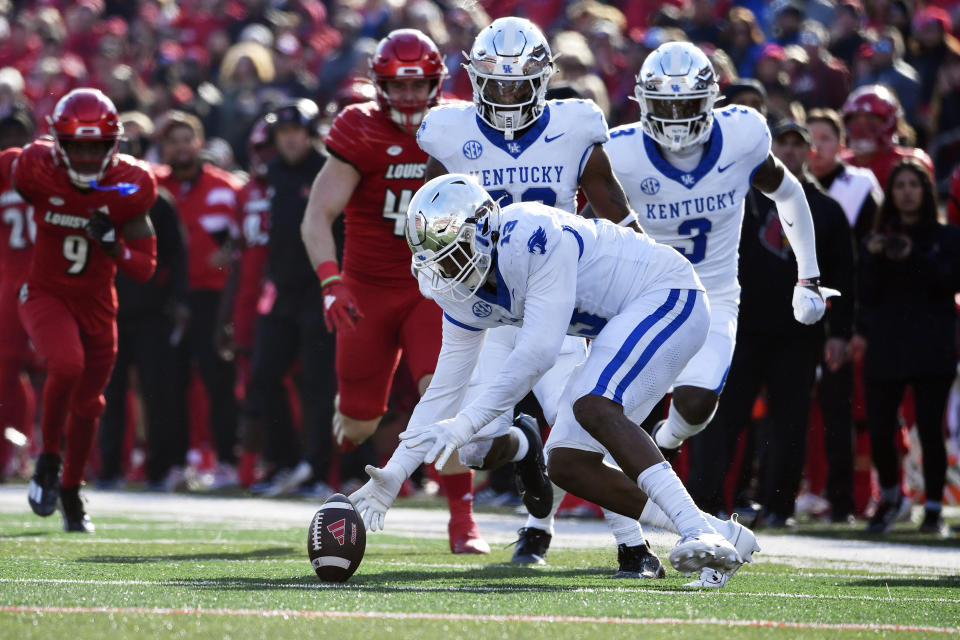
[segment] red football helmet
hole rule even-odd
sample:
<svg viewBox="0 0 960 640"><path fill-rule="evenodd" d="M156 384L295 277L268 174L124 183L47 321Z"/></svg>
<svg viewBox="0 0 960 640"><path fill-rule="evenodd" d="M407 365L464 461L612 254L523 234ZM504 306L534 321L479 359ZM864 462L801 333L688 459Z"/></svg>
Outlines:
<svg viewBox="0 0 960 640"><path fill-rule="evenodd" d="M372 76L377 87L378 99L383 109L392 120L411 134L415 132L428 109L437 101L440 86L446 74L446 68L438 48L429 37L416 29L401 29L390 32L379 44L370 64ZM396 80L419 80L424 79L432 81L427 99L391 98L386 90L386 82Z"/></svg>
<svg viewBox="0 0 960 640"><path fill-rule="evenodd" d="M79 88L71 91L60 99L54 109L53 114L47 117L50 133L53 137L58 160L66 169L71 180L78 185L86 187L100 179L114 156L122 130L117 111L111 100L99 90L90 88Z"/></svg>
<svg viewBox="0 0 960 640"><path fill-rule="evenodd" d="M259 118L253 125L247 140L247 154L250 172L255 177L265 177L267 172L267 164L276 154L271 138L269 125L264 118Z"/></svg>
<svg viewBox="0 0 960 640"><path fill-rule="evenodd" d="M866 155L881 149L889 148L894 145L899 120L903 115L898 99L888 87L877 84L863 86L853 91L848 97L842 109L847 136L847 146L857 155Z"/></svg>

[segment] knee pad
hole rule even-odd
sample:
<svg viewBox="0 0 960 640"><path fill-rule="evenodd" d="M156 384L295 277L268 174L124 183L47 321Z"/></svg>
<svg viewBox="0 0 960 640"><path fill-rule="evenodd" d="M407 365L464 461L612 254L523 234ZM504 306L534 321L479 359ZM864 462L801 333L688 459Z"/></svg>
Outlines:
<svg viewBox="0 0 960 640"><path fill-rule="evenodd" d="M492 439L486 439L482 440L471 440L458 450L459 461L465 466L476 469L482 468L484 460L491 450L493 441Z"/></svg>

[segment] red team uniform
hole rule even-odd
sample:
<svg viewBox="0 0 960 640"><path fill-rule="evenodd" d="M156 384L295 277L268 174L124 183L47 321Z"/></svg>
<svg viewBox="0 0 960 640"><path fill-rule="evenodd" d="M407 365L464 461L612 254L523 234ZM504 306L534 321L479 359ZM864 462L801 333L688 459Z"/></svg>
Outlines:
<svg viewBox="0 0 960 640"><path fill-rule="evenodd" d="M153 237L132 240L120 245L117 257L111 257L100 244L113 236L119 242L122 225L145 214L156 199L156 181L148 166L131 157L114 152L120 129L115 108L98 90L79 89L61 99L50 121L57 139L42 138L25 147L13 167L13 181L17 190L33 207L37 229L36 242L25 283L20 292L20 316L38 354L46 361L47 374L42 403L43 452L30 488L30 504L39 515L50 515L58 497L64 497L64 513L68 530L91 530L87 528L71 529L63 492L72 490L79 505L78 491L98 419L104 408L103 392L113 367L117 345L115 276L118 266L134 280L147 280L156 264L156 243ZM82 174L70 163L67 142L114 142L96 174ZM61 481L54 485L64 431L67 445ZM95 239L92 232L94 218L112 225L112 231ZM90 184L82 191L78 184Z"/></svg>
<svg viewBox="0 0 960 640"><path fill-rule="evenodd" d="M894 94L884 85L867 85L852 92L843 106L843 118L847 131L847 148L841 151L841 160L854 166L871 169L883 189L887 189L887 181L893 167L903 158L914 158L927 168L931 178L935 180L932 160L926 152L917 148L899 146L895 144L897 130L902 111ZM854 119L863 115L869 115L870 119Z"/></svg>
<svg viewBox="0 0 960 640"><path fill-rule="evenodd" d="M33 404L32 387L21 384L20 374L33 360L28 337L18 315L18 295L28 270L36 229L32 215L32 208L11 185L12 162L20 155L20 148L11 148L0 153L0 337L0 429L10 425L16 426L28 437L32 430L28 407ZM0 433L0 478L2 478L9 456L10 444Z"/></svg>
<svg viewBox="0 0 960 640"><path fill-rule="evenodd" d="M244 241L244 248L239 264L238 286L233 310L234 342L241 351L248 355L252 352L254 337L254 327L257 314L257 308L263 284L264 270L268 254L270 200L267 192L268 186L264 180L254 176L246 183L237 196L237 208L240 215L239 223Z"/></svg>
<svg viewBox="0 0 960 640"><path fill-rule="evenodd" d="M362 177L344 211L345 239L342 276L365 316L354 331L338 331L336 363L340 398L339 409L343 414L358 420L376 419L386 412L390 385L402 352L415 382L433 372L440 352L441 334L441 311L434 302L423 297L410 271L410 252L403 235L406 208L412 196L422 185L428 155L417 146L415 137L401 130L384 112L376 101L349 106L338 115L325 139L326 148L331 154L354 167Z"/></svg>

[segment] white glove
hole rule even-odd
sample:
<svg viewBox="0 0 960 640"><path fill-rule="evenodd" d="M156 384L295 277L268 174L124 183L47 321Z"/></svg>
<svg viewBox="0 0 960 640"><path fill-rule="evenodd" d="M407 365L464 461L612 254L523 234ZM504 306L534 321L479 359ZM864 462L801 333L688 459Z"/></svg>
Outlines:
<svg viewBox="0 0 960 640"><path fill-rule="evenodd" d="M822 318L826 309L826 299L840 295L840 292L834 289L819 286L818 282L815 280L809 283L799 283L795 286L792 303L795 319L799 322L806 325L814 324Z"/></svg>
<svg viewBox="0 0 960 640"><path fill-rule="evenodd" d="M404 481L387 470L368 465L364 469L371 479L359 489L349 496L357 511L361 516L368 531L384 530L384 515L395 500Z"/></svg>
<svg viewBox="0 0 960 640"><path fill-rule="evenodd" d="M476 431L469 420L460 413L454 418L441 421L425 427L405 431L398 436L408 448L415 448L421 444L433 441L433 445L424 458L425 463L435 462L435 466L439 471L443 468L454 450L466 444Z"/></svg>

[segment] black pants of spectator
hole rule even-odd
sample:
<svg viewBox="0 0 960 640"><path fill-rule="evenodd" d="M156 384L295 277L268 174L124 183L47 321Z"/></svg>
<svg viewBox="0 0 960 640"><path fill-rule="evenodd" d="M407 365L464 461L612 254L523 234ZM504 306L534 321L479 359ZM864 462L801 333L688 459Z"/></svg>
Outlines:
<svg viewBox="0 0 960 640"><path fill-rule="evenodd" d="M943 423L945 408L954 375L943 375L904 380L865 379L865 398L872 459L882 488L896 487L900 482L900 462L895 443L896 432L899 428L898 412L907 384L913 388L917 428L921 444L925 492L928 501L942 501L947 463Z"/></svg>
<svg viewBox="0 0 960 640"><path fill-rule="evenodd" d="M689 440L691 458L687 486L695 501L705 510L714 512L727 509L723 496L724 480L735 453L736 442L742 429L750 425L754 401L765 385L767 391L767 413L758 430L756 442L761 461L760 467L759 498L767 512L782 519L793 515L795 498L804 465L811 391L822 348L820 341L800 340L773 335L739 334L729 374L714 419L704 431Z"/></svg>
<svg viewBox="0 0 960 640"><path fill-rule="evenodd" d="M187 424L172 412L172 391L176 386L177 367L175 350L169 342L173 326L168 317L158 314L146 314L138 317L125 317L118 319L118 347L116 363L111 378L105 391L106 405L100 424L99 443L101 462L101 480L117 480L123 472L123 445L126 429L127 394L131 367L136 369L147 425L147 482L161 482L172 466L184 464L188 443Z"/></svg>
<svg viewBox="0 0 960 640"><path fill-rule="evenodd" d="M189 324L178 352L180 360L180 391L178 395L178 410L185 421L188 415L187 393L192 365L196 363L208 397L210 410L210 425L219 462L232 464L236 462L237 425L238 411L234 391L236 372L234 362L222 359L214 346L214 341L220 297L220 291L196 290L188 293L188 304L191 314Z"/></svg>
<svg viewBox="0 0 960 640"><path fill-rule="evenodd" d="M831 505L831 517L837 521L854 512L853 491L854 439L854 427L852 413L853 375L853 365L848 362L832 373L824 363L817 391L817 397L821 411L824 429L824 443L828 470L826 482L826 497Z"/></svg>
<svg viewBox="0 0 960 640"><path fill-rule="evenodd" d="M257 323L253 360L245 410L262 421L264 430L264 458L279 467L293 466L300 460L309 461L319 481L327 475L331 452L331 426L336 388L335 359L335 337L325 330L321 297L318 290L315 295L307 295L297 304L286 304L279 293L274 309L296 307L293 311L286 313L273 312L259 317ZM302 449L296 436L289 413L276 402L282 395L283 380L298 361L299 367L298 378L302 411Z"/></svg>

